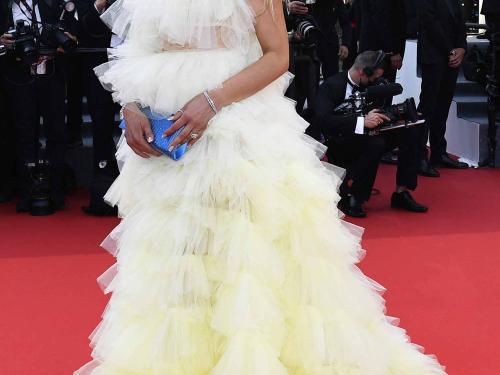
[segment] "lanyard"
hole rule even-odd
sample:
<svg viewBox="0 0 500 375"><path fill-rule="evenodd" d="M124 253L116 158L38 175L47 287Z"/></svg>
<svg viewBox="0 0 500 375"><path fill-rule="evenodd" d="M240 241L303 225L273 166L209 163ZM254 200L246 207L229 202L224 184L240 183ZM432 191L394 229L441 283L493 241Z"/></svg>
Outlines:
<svg viewBox="0 0 500 375"><path fill-rule="evenodd" d="M25 13L24 12L20 6L20 3L24 4L23 5L28 11L31 15L31 19L30 20L34 27L32 28L34 29L36 34L38 34L39 29L38 28L38 24L39 24L36 13L36 8L38 1L39 0L32 0L32 3L33 7L32 7L28 4L26 0L17 0L16 2L20 8L23 13Z"/></svg>

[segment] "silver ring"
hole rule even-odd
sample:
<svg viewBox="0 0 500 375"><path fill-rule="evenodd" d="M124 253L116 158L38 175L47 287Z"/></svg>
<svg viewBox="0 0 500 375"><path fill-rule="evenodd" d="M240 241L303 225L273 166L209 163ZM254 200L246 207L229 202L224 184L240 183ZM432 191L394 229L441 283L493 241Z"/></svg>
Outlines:
<svg viewBox="0 0 500 375"><path fill-rule="evenodd" d="M199 134L195 133L191 133L189 137L191 138L189 139L195 140L199 138Z"/></svg>
<svg viewBox="0 0 500 375"><path fill-rule="evenodd" d="M185 111L184 113L184 110L180 109L176 112L181 112L181 116L184 115Z"/></svg>

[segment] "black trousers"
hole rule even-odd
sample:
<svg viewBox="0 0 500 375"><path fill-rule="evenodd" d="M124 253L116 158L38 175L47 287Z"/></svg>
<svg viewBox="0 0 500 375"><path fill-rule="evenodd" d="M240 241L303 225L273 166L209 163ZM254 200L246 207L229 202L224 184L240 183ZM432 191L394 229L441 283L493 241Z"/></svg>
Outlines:
<svg viewBox="0 0 500 375"><path fill-rule="evenodd" d="M321 63L323 78L326 79L338 73L339 71L339 55L338 55L340 46L339 43L338 35L330 33L323 36L319 38L318 45L318 56Z"/></svg>
<svg viewBox="0 0 500 375"><path fill-rule="evenodd" d="M15 133L15 129L12 110L12 105L9 97L7 93L6 83L2 76L0 76L0 157L0 190L14 187L16 159L15 156L16 151L15 146L16 142ZM0 64L0 70L4 67Z"/></svg>
<svg viewBox="0 0 500 375"><path fill-rule="evenodd" d="M67 123L68 139L69 143L82 142L82 131L83 117L82 108L83 86L84 78L82 68L82 55L76 54L68 56L67 77Z"/></svg>
<svg viewBox="0 0 500 375"><path fill-rule="evenodd" d="M423 114L426 120L425 125L419 127L419 141L418 156L420 160L427 160L427 141L429 138L431 152L430 163L438 163L440 157L446 153L447 145L445 137L446 125L448 114L455 90L458 73L458 69L449 68L446 60L442 63L434 64L421 64L422 78L420 101L418 110Z"/></svg>
<svg viewBox="0 0 500 375"><path fill-rule="evenodd" d="M286 92L286 96L296 101L296 107L297 113L303 117L308 121L311 121L314 114L315 101L320 79L320 63L315 54L315 51L310 49L305 50L293 45L290 49L290 70L295 76L294 80ZM307 111L304 111L304 106L307 99Z"/></svg>
<svg viewBox="0 0 500 375"><path fill-rule="evenodd" d="M106 54L96 54L90 55L82 56L82 80L84 83L84 91L87 97L88 107L92 121L93 143L93 163L94 175L102 173L115 177L118 173L115 156L116 148L113 137L113 133L115 128L115 107L111 93L105 90L98 79L93 70L95 67L108 61ZM101 162L107 162L107 167L103 168Z"/></svg>
<svg viewBox="0 0 500 375"><path fill-rule="evenodd" d="M497 41L499 40L500 26L500 13L493 13L485 15L486 24L488 25L489 29L487 33L490 40ZM496 82L500 81L500 56L498 56L498 52L500 48L498 41L497 43L491 42L488 49L488 52L491 56L493 62L490 73Z"/></svg>
<svg viewBox="0 0 500 375"><path fill-rule="evenodd" d="M500 31L500 13L494 13L490 14L485 14L485 19L486 23L490 29L488 33L492 34Z"/></svg>
<svg viewBox="0 0 500 375"><path fill-rule="evenodd" d="M388 132L379 136L359 135L330 139L328 146L328 155L330 162L346 169L346 176L340 190L341 195L351 194L364 201L368 201L372 192L381 158L384 153L399 146L398 164L395 183L399 186L404 186L411 190L415 190L417 186L417 145L418 135L416 127Z"/></svg>
<svg viewBox="0 0 500 375"><path fill-rule="evenodd" d="M60 57L47 62L47 74L41 75L31 75L29 67L20 62L10 61L3 73L7 88L8 95L12 105L15 128L17 164L18 175L21 179L21 194L27 194L29 189L28 182L24 177L26 163L34 163L40 158L39 151L40 127L40 116L43 116L43 128L47 143L45 156L50 163L51 185L51 195L54 200L59 201L64 197L64 173L66 150L65 101L66 96L65 67L65 61Z"/></svg>

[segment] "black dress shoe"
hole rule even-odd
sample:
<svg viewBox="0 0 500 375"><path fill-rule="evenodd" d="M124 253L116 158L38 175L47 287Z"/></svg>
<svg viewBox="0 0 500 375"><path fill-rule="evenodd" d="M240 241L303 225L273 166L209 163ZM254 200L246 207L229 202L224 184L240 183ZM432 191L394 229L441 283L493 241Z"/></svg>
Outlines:
<svg viewBox="0 0 500 375"><path fill-rule="evenodd" d="M9 186L10 187L5 186L5 187L0 188L0 203L4 203L10 201L14 195L14 190L13 188Z"/></svg>
<svg viewBox="0 0 500 375"><path fill-rule="evenodd" d="M348 216L358 218L363 218L367 216L365 211L362 206L362 201L357 199L353 196L347 196L349 197L342 198L339 202L338 207L342 212Z"/></svg>
<svg viewBox="0 0 500 375"><path fill-rule="evenodd" d="M457 169L466 169L470 166L467 163L461 162L457 160L450 158L448 154L444 154L436 161L432 160L432 164L448 168Z"/></svg>
<svg viewBox="0 0 500 375"><path fill-rule="evenodd" d="M66 208L66 200L63 198L59 198L55 199L53 198L51 202L51 204L52 208L56 211L63 210Z"/></svg>
<svg viewBox="0 0 500 375"><path fill-rule="evenodd" d="M118 211L117 207L112 207L106 204L101 205L89 204L91 205L82 207L82 211L86 214L92 216L96 216L100 217L111 216L115 217L118 215Z"/></svg>
<svg viewBox="0 0 500 375"><path fill-rule="evenodd" d="M398 163L398 154L399 154L398 150L393 150L388 152L387 152L382 156L381 161L382 163L392 165L397 165Z"/></svg>
<svg viewBox="0 0 500 375"><path fill-rule="evenodd" d="M408 211L420 213L424 213L428 211L428 208L416 202L408 191L404 191L399 193L393 192L391 199L391 207L394 208L403 209Z"/></svg>
<svg viewBox="0 0 500 375"><path fill-rule="evenodd" d="M425 160L421 160L420 163L418 170L418 174L422 176L429 177L440 177L440 174L438 170L433 167Z"/></svg>

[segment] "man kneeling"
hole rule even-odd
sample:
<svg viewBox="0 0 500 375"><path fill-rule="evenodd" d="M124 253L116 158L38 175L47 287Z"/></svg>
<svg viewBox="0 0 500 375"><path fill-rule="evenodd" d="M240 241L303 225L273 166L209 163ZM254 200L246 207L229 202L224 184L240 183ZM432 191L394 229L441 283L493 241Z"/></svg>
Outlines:
<svg viewBox="0 0 500 375"><path fill-rule="evenodd" d="M378 127L390 119L376 108L363 117L353 113L341 114L336 108L357 91L363 91L383 75L385 63L385 54L381 51L365 51L358 56L352 68L347 72L343 72L327 79L319 88L316 107L316 118L313 126L322 132L327 140L329 161L346 169L346 176L340 188L341 200L338 207L347 215L354 217L366 217L363 203L369 200L372 191L381 157L387 151L399 147L398 165L396 179L396 189L391 198L391 207L416 212L426 212L428 208L415 201L409 191L417 188L417 174L418 162L417 157L418 137L415 127L394 130L377 135L367 135L367 131Z"/></svg>

